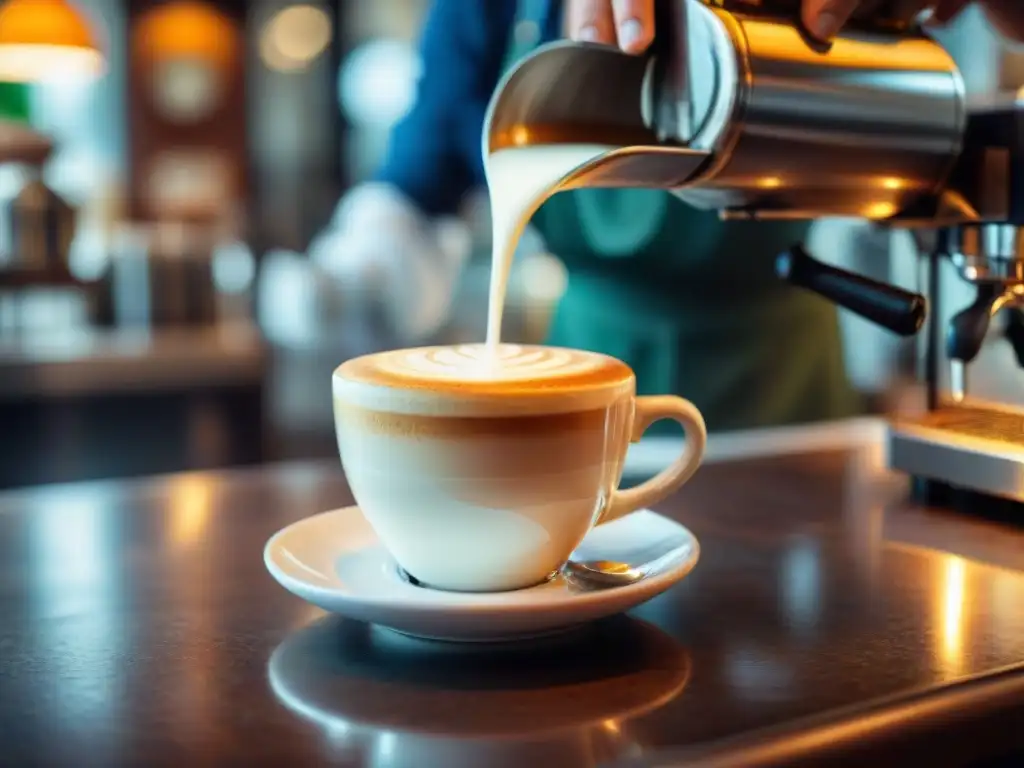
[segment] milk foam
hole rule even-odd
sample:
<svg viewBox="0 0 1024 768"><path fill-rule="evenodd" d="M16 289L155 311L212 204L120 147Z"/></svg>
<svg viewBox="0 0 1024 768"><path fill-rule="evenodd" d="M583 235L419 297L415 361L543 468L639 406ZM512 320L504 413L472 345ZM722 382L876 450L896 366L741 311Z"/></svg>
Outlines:
<svg viewBox="0 0 1024 768"><path fill-rule="evenodd" d="M500 416L569 413L604 407L634 391L633 372L622 362L601 354L562 348L505 344L492 348L484 344L386 351L349 360L336 370L333 379L334 396L340 406L352 406L396 414L443 416Z"/></svg>
<svg viewBox="0 0 1024 768"><path fill-rule="evenodd" d="M489 297L489 309L486 342L495 349L500 342L503 312L513 257L520 235L534 213L546 200L561 188L566 177L576 169L609 151L611 147L589 144L558 144L505 148L485 156L485 168L489 193L492 222L492 268Z"/></svg>
<svg viewBox="0 0 1024 768"><path fill-rule="evenodd" d="M500 345L495 348L480 344L392 351L379 355L376 360L378 372L394 376L421 379L460 381L515 382L542 378L576 376L599 371L608 365L601 356L568 349L545 347L526 347L510 344Z"/></svg>

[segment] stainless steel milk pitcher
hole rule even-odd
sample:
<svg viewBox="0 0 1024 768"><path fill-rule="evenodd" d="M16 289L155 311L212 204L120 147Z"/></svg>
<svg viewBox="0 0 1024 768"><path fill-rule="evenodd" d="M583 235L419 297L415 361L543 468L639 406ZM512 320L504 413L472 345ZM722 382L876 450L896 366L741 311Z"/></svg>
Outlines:
<svg viewBox="0 0 1024 768"><path fill-rule="evenodd" d="M566 143L603 145L607 151L569 176L565 186L668 188L693 205L735 217L810 219L826 216L845 216L897 223L932 218L950 208L959 219L972 217L960 195L949 191L947 181L961 153L968 118L963 81L951 56L912 21L890 12L899 3L877 3L858 17L829 45L814 40L801 28L798 0L713 2L697 0L658 0L656 40L646 56L631 56L604 45L560 42L541 47L507 74L490 102L484 139L485 153L513 146Z"/></svg>

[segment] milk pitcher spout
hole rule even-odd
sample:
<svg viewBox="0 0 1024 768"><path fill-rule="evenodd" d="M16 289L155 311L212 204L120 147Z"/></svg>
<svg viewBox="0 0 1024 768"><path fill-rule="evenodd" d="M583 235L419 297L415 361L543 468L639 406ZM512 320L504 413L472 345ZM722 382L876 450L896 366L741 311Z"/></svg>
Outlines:
<svg viewBox="0 0 1024 768"><path fill-rule="evenodd" d="M670 189L685 183L710 154L661 141L648 112L654 102L641 98L649 74L651 58L625 55L608 46L562 41L543 46L520 62L503 78L489 105L483 140L485 156L509 148L558 145L591 145L604 149L592 161L577 169L560 187L650 187Z"/></svg>

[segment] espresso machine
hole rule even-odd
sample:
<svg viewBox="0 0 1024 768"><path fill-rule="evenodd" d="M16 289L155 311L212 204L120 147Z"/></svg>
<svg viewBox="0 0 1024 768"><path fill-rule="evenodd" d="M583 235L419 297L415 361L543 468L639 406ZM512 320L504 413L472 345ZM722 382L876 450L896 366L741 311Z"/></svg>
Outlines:
<svg viewBox="0 0 1024 768"><path fill-rule="evenodd" d="M972 401L965 376L996 318L1005 319L1005 338L1024 367L1024 263L1020 228L1024 223L1024 104L1015 95L970 102L953 58L896 2L867 2L835 41L823 43L810 36L800 22L800 0L658 0L657 38L646 56L630 56L602 45L561 42L539 48L504 77L490 103L484 135L485 153L510 147L560 143L600 145L605 150L567 176L559 187L649 187L669 190L696 207L718 210L724 218L773 219L859 218L887 227L912 229L923 250L928 286L921 295L819 262L798 243L777 259L779 277L818 294L898 335L913 336L926 327L924 378L929 406L923 415L892 417L889 430L890 465L912 476L916 493L929 503L991 506L1024 502L1024 411L1005 404ZM977 296L943 328L938 310L939 264L948 259ZM950 365L951 392L941 392L942 364Z"/></svg>

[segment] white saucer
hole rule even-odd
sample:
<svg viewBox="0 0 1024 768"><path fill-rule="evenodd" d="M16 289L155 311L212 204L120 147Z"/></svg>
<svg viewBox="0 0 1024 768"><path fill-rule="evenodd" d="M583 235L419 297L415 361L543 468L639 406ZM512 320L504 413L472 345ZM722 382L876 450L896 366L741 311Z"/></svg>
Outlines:
<svg viewBox="0 0 1024 768"><path fill-rule="evenodd" d="M269 539L264 552L265 564L274 578L292 593L327 611L422 638L453 641L499 641L542 635L567 629L628 610L667 590L691 572L699 557L698 541L686 528L649 510L640 511L592 530L574 554L577 560L608 560L640 565L673 551L679 556L665 558L655 573L631 585L596 591L578 591L560 577L538 587L502 593L464 593L448 592L415 586L404 579L357 506L308 517L283 529Z"/></svg>

